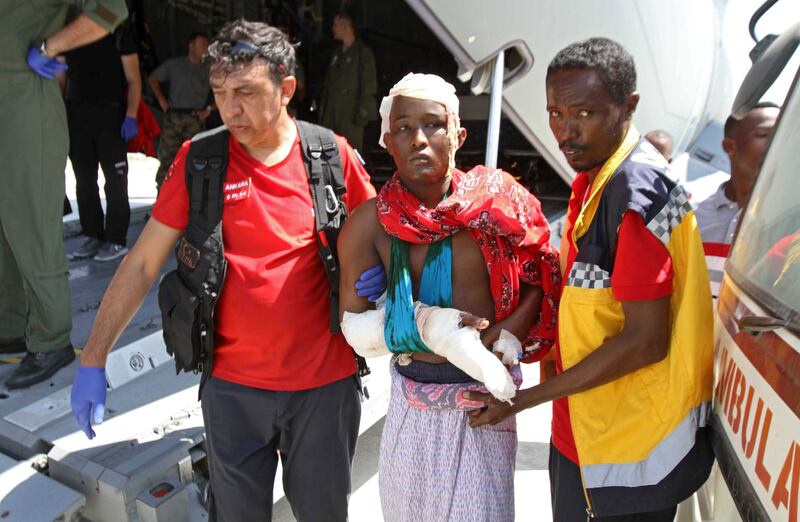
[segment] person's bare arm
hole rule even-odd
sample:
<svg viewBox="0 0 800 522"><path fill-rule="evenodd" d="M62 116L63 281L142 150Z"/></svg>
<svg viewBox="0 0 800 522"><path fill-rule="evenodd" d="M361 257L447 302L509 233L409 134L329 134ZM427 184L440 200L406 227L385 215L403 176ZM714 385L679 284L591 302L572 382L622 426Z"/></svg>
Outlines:
<svg viewBox="0 0 800 522"><path fill-rule="evenodd" d="M148 77L148 83L162 110L162 111L167 112L169 109L169 104L167 99L162 90L159 82L155 75L155 73L151 73Z"/></svg>
<svg viewBox="0 0 800 522"><path fill-rule="evenodd" d="M148 291L160 272L161 268L183 232L165 225L152 218L147 223L141 235L119 267L102 299L92 330L81 357L81 365L86 366L103 367L111 348L141 305Z"/></svg>
<svg viewBox="0 0 800 522"><path fill-rule="evenodd" d="M496 323L489 327L481 333L481 340L485 346L490 347L498 338L502 329L504 329L519 339L522 343L529 332L531 326L538 316L541 308L543 293L540 287L521 283L520 288L520 298L517 308L506 318Z"/></svg>
<svg viewBox="0 0 800 522"><path fill-rule="evenodd" d="M46 39L45 45L48 55L53 57L73 49L80 47L98 40L108 34L109 30L87 16L82 14L72 22L62 28Z"/></svg>
<svg viewBox="0 0 800 522"><path fill-rule="evenodd" d="M127 102L126 115L131 117L136 118L141 95L142 86L141 75L139 65L139 59L136 53L121 55L121 60L127 84Z"/></svg>
<svg viewBox="0 0 800 522"><path fill-rule="evenodd" d="M593 352L574 366L536 386L518 391L512 406L496 400L486 394L468 392L465 396L473 400L483 401L487 405L486 409L470 412L470 425L475 427L487 424L495 424L508 417L524 410L555 399L574 394L608 383L664 359L668 352L670 333L670 295L659 299L647 301L623 301L622 305L625 316L625 325L619 334L609 339Z"/></svg>
<svg viewBox="0 0 800 522"><path fill-rule="evenodd" d="M339 289L340 309L340 322L345 311L353 313L360 313L373 308L372 304L367 298L357 296L355 285L363 271L369 268L381 263L375 244L376 234L379 230L379 226L375 206L375 200L371 199L359 206L348 220L340 233L338 241L338 253L340 264Z"/></svg>

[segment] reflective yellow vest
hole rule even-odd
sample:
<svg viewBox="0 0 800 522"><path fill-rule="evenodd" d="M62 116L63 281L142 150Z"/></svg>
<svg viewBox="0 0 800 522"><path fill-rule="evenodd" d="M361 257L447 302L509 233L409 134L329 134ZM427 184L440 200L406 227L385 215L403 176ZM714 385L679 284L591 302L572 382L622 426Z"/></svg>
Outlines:
<svg viewBox="0 0 800 522"><path fill-rule="evenodd" d="M604 164L590 188L591 195L575 221L571 239L578 253L564 284L559 313L559 345L564 370L576 364L623 329L625 318L621 303L614 298L611 283L618 228L626 211L638 211L647 227L670 251L674 274L671 302L671 335L667 358L612 382L568 397L570 419L588 503L598 517L631 512L620 503L642 503L643 510L655 510L664 501L663 509L691 495L707 477L713 460L704 429L711 406L713 341L711 295L699 229L685 191L667 176L667 164L646 140L640 140L638 132L632 128L616 152Z"/></svg>

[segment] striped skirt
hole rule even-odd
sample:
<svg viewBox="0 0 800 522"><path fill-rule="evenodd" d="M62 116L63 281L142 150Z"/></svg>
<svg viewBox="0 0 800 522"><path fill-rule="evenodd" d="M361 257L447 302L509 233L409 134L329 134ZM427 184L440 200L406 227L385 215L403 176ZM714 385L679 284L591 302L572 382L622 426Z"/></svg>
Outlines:
<svg viewBox="0 0 800 522"><path fill-rule="evenodd" d="M381 441L379 464L379 485L384 520L388 522L414 521L439 522L452 521L467 522L478 521L509 522L514 520L514 475L517 438L515 417L510 418L496 425L474 429L469 427L465 410L474 406L461 399L461 392L467 389L481 390L480 383L436 385L417 383L399 375L393 362L390 366L391 378L391 396Z"/></svg>

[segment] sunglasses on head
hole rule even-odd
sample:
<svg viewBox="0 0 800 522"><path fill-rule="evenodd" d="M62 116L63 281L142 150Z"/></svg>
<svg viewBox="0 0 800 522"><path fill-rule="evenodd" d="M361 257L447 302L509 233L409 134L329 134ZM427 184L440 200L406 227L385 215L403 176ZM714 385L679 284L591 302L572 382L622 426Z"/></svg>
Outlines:
<svg viewBox="0 0 800 522"><path fill-rule="evenodd" d="M237 40L230 50L230 55L233 60L243 62L252 61L257 56L263 56L260 50L250 43L242 40ZM288 73L284 64L275 64L284 74Z"/></svg>
<svg viewBox="0 0 800 522"><path fill-rule="evenodd" d="M260 51L253 45L243 40L237 40L230 51L231 58L242 61L247 61L252 60L255 56L260 55Z"/></svg>

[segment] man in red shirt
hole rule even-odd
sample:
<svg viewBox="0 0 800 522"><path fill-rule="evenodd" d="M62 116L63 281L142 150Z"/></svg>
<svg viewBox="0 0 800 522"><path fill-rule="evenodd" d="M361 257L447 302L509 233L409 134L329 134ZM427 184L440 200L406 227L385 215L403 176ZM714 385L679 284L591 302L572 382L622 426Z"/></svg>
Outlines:
<svg viewBox="0 0 800 522"><path fill-rule="evenodd" d="M295 50L282 31L264 24L239 20L225 26L209 49L210 81L221 117L230 132L222 224L227 272L215 313L214 364L201 396L209 452L212 518L241 521L270 519L273 483L279 451L284 465L284 490L298 520L346 520L352 460L361 416L354 355L341 334L329 332L329 285L318 254L313 206L296 123L285 110L295 90ZM114 278L102 302L73 387L72 406L80 427L92 438L90 420L101 422L106 393L103 369L110 348L140 304L188 222L189 201L185 181L185 164L189 142L183 145L165 179L150 220ZM350 210L376 194L365 170L348 142L337 136L346 189L345 202Z"/></svg>

